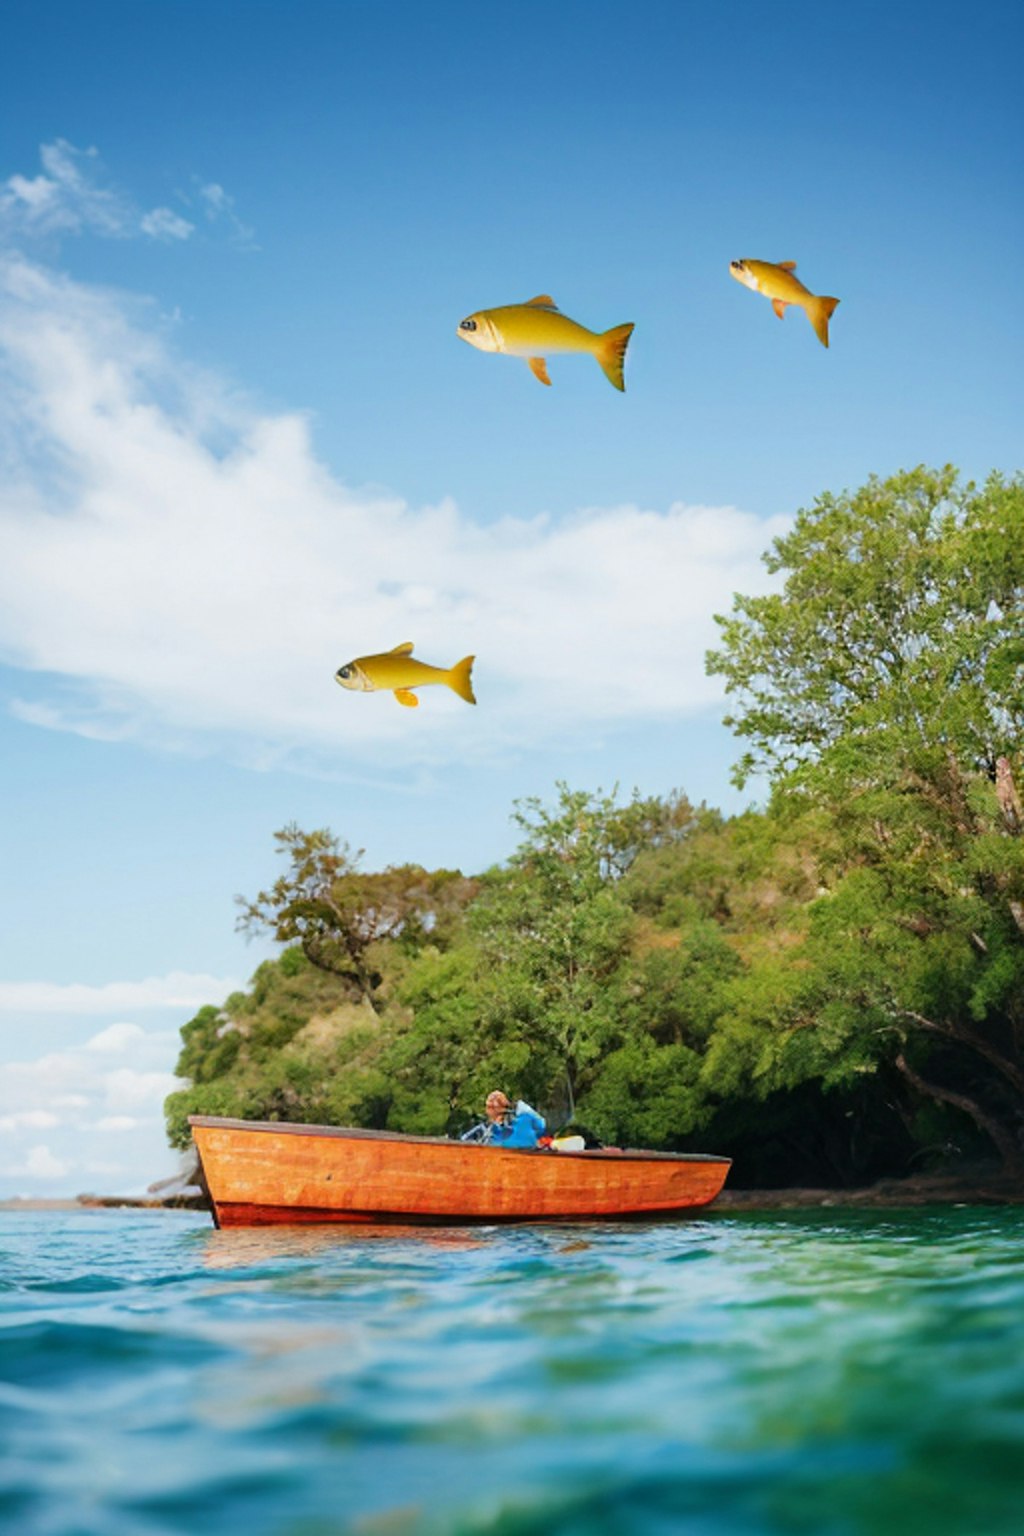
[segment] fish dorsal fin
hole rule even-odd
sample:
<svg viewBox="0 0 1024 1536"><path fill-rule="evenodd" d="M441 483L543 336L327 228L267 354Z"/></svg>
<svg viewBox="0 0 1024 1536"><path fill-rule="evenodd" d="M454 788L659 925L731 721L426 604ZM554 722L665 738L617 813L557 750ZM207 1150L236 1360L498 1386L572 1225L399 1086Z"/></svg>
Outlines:
<svg viewBox="0 0 1024 1536"><path fill-rule="evenodd" d="M558 307L554 300L550 296L541 294L532 298L525 303L529 307L537 307L557 311Z"/></svg>
<svg viewBox="0 0 1024 1536"><path fill-rule="evenodd" d="M414 642L404 642L393 648L388 654L393 655L409 655L413 652L414 646Z"/></svg>
<svg viewBox="0 0 1024 1536"><path fill-rule="evenodd" d="M792 272L796 270L797 264L795 261L783 261L776 264L781 268L779 269Z"/></svg>

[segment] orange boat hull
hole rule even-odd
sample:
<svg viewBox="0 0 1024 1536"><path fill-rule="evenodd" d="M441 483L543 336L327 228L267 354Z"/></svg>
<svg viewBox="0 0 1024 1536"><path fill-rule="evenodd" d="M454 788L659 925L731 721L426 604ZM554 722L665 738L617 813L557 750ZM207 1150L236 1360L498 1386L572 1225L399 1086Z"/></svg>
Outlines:
<svg viewBox="0 0 1024 1536"><path fill-rule="evenodd" d="M314 1222L367 1222L436 1223L583 1220L666 1214L707 1206L720 1193L730 1166L729 1158L598 1149L580 1152L516 1151L443 1139L341 1128L191 1116L190 1123L218 1226Z"/></svg>

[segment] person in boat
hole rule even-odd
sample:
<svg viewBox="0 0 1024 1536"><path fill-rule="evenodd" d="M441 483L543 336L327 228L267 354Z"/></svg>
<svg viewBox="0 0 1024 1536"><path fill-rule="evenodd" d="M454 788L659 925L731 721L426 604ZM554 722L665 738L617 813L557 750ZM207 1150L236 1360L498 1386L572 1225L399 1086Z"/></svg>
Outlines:
<svg viewBox="0 0 1024 1536"><path fill-rule="evenodd" d="M514 1109L507 1095L498 1089L488 1095L485 1104L487 1121L463 1135L462 1140L482 1141L487 1144L512 1149L536 1149L546 1129L545 1119L522 1099L518 1100Z"/></svg>

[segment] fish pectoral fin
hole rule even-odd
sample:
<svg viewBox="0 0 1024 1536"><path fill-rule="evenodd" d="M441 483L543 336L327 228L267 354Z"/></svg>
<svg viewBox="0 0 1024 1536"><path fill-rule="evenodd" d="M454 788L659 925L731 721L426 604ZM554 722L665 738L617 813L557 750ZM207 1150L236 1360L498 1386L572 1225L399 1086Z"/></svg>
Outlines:
<svg viewBox="0 0 1024 1536"><path fill-rule="evenodd" d="M391 650L388 654L393 655L409 655L413 652L414 646L414 642L403 642Z"/></svg>
<svg viewBox="0 0 1024 1536"><path fill-rule="evenodd" d="M527 307L539 307L557 311L558 307L554 300L548 295L541 294L525 301Z"/></svg>
<svg viewBox="0 0 1024 1536"><path fill-rule="evenodd" d="M401 705L408 707L418 707L420 701L416 695L407 688L394 689L394 696Z"/></svg>
<svg viewBox="0 0 1024 1536"><path fill-rule="evenodd" d="M778 318L783 319L788 302L775 297L772 301L772 307Z"/></svg>
<svg viewBox="0 0 1024 1536"><path fill-rule="evenodd" d="M795 271L797 267L797 263L794 261L785 261L777 263L777 264L780 269L791 272Z"/></svg>
<svg viewBox="0 0 1024 1536"><path fill-rule="evenodd" d="M546 359L539 357L530 357L527 360L529 366L534 375L542 384L550 386L551 382L547 369Z"/></svg>

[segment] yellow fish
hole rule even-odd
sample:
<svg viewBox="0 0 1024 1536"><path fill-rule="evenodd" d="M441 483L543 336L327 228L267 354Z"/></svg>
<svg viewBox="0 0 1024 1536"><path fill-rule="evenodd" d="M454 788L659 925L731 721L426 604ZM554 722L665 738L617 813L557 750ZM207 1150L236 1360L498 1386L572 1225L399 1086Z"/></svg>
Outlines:
<svg viewBox="0 0 1024 1536"><path fill-rule="evenodd" d="M449 669L436 668L412 659L413 642L404 642L388 652L361 657L339 668L335 674L336 681L344 688L360 691L391 690L400 704L414 708L421 702L411 690L427 684L444 683L471 705L476 703L471 683L471 672L475 656L469 655Z"/></svg>
<svg viewBox="0 0 1024 1536"><path fill-rule="evenodd" d="M611 383L620 391L624 391L623 365L628 342L634 327L633 323L616 326L602 333L592 332L561 313L550 295L540 295L526 302L477 312L460 322L457 334L468 343L482 351L508 354L526 359L534 375L542 384L550 385L546 361L547 356L555 353L586 352L594 356Z"/></svg>
<svg viewBox="0 0 1024 1536"><path fill-rule="evenodd" d="M730 273L737 280L756 292L760 292L771 299L773 308L780 319L784 317L785 309L792 304L798 305L804 309L819 339L825 347L829 346L828 321L840 301L835 297L814 296L795 276L796 263L791 261L775 264L757 260L743 259L730 262Z"/></svg>

